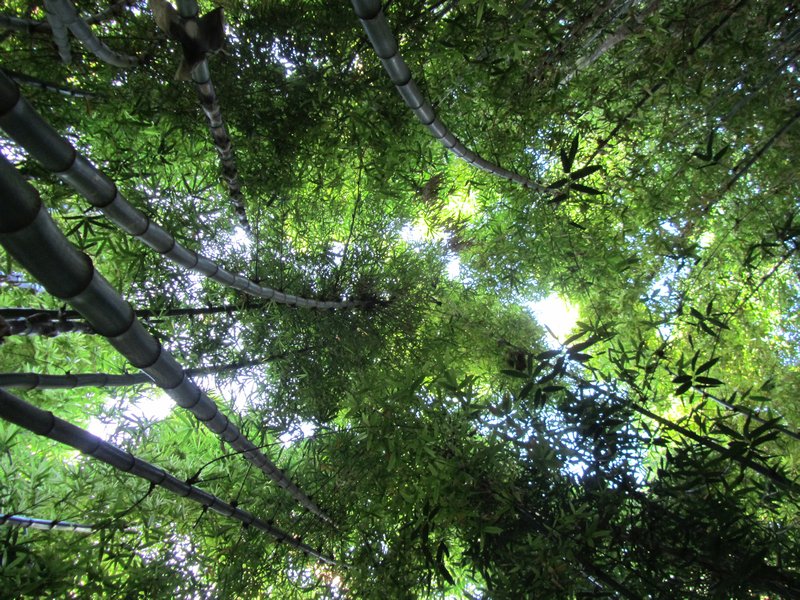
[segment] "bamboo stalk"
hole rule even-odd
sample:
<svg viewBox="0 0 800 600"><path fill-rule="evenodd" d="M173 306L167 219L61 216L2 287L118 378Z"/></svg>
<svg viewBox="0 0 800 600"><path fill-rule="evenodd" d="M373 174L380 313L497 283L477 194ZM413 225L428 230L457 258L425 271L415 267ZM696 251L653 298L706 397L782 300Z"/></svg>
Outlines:
<svg viewBox="0 0 800 600"><path fill-rule="evenodd" d="M70 64L72 60L71 50L69 42L68 30L68 26L63 20L61 15L56 11L46 1L45 5L47 21L51 30L52 38L57 48L60 58L64 64Z"/></svg>
<svg viewBox="0 0 800 600"><path fill-rule="evenodd" d="M131 67L137 65L139 61L136 57L115 52L97 38L84 20L80 18L75 8L70 0L45 0L45 5L50 23L53 28L54 38L56 33L55 21L68 28L73 34L79 40L94 54L101 60L112 65L120 67Z"/></svg>
<svg viewBox="0 0 800 600"><path fill-rule="evenodd" d="M560 86L566 84L572 79L581 71L586 69L620 43L643 30L645 25L644 21L660 6L660 0L652 0L642 11L632 16L617 28L614 32L604 39L602 43L590 54L579 58L575 65L564 77L559 83Z"/></svg>
<svg viewBox="0 0 800 600"><path fill-rule="evenodd" d="M95 98L97 94L83 90L63 86L45 81L31 76L16 72L6 70L7 75L13 80L20 85L32 87L47 91L52 92L71 97L82 98Z"/></svg>
<svg viewBox="0 0 800 600"><path fill-rule="evenodd" d="M244 293L282 304L311 309L333 309L375 306L374 300L321 301L284 293L271 288L259 285L242 276L228 271L210 259L184 247L169 233L129 203L119 191L113 181L100 171L47 123L41 117L21 95L17 85L0 70L0 127L49 171L53 172L85 198L119 228L148 246L175 264Z"/></svg>
<svg viewBox="0 0 800 600"><path fill-rule="evenodd" d="M83 322L64 319L51 319L46 315L32 315L34 316L11 319L6 319L0 316L0 344L4 337L14 335L55 337L67 333L94 334L94 330L87 323Z"/></svg>
<svg viewBox="0 0 800 600"><path fill-rule="evenodd" d="M36 407L0 389L0 417L36 434L64 444L111 466L118 470L129 473L175 494L186 498L220 514L238 520L246 526L255 528L292 547L331 565L339 565L336 560L303 543L301 539L275 527L250 513L223 501L219 498L179 479L166 471L131 454L66 421Z"/></svg>
<svg viewBox="0 0 800 600"><path fill-rule="evenodd" d="M46 33L51 31L50 24L46 21L30 19L8 15L0 15L0 28L18 31L24 31L28 33ZM86 18L85 22L90 25L100 23L112 17L121 10L124 6L133 4L136 0L117 0L107 8Z"/></svg>
<svg viewBox="0 0 800 600"><path fill-rule="evenodd" d="M214 401L193 382L171 354L148 332L136 317L132 308L94 267L89 257L76 249L57 227L42 204L38 193L4 157L0 155L0 242L11 257L38 279L52 295L71 304L99 334L107 338L112 345L136 367L142 370L180 406L187 409L212 432L218 435L235 450L260 469L304 507L326 521L331 519L239 430L218 408Z"/></svg>
<svg viewBox="0 0 800 600"><path fill-rule="evenodd" d="M38 519L16 515L10 515L0 514L0 525L4 525L17 527L43 530L50 531L54 530L59 531L69 531L77 533L83 533L90 534L97 530L93 526L66 521Z"/></svg>
<svg viewBox="0 0 800 600"><path fill-rule="evenodd" d="M233 145L226 125L222 115L219 102L211 78L208 62L205 58L191 70L191 78L195 85L201 107L207 119L212 141L219 155L220 168L228 190L229 198L233 206L241 227L251 236L252 230L246 212ZM183 18L192 20L199 17L199 9L197 3L193 0L177 0L178 11Z"/></svg>
<svg viewBox="0 0 800 600"><path fill-rule="evenodd" d="M17 515L0 514L0 525L49 531L67 531L78 533L91 534L107 528L104 526L83 524L70 521L56 520L48 520ZM139 530L133 527L127 527L121 530L127 533L135 533Z"/></svg>
<svg viewBox="0 0 800 600"><path fill-rule="evenodd" d="M242 306L230 305L190 308L141 309L136 309L137 316L144 319L163 318L182 316L194 316L220 314L232 314L239 311L256 309L262 307L246 304ZM8 319L45 315L51 319L74 319L82 317L79 312L71 310L49 309L15 307L0 308L0 317Z"/></svg>
<svg viewBox="0 0 800 600"><path fill-rule="evenodd" d="M55 375L28 372L24 373L0 373L0 388L14 388L26 390L37 389L73 389L81 387L122 387L153 383L152 378L145 373L114 374L102 373L87 373ZM219 374L261 365L267 362L283 357L289 353L280 353L261 360L239 361L221 365L188 369L185 370L187 376L192 377Z"/></svg>
<svg viewBox="0 0 800 600"><path fill-rule="evenodd" d="M499 177L540 192L553 193L540 183L488 161L464 145L439 118L430 102L422 95L407 65L399 52L397 41L385 17L380 0L351 0L354 9L373 47L389 77L404 101L418 119L439 142L451 153L475 167Z"/></svg>

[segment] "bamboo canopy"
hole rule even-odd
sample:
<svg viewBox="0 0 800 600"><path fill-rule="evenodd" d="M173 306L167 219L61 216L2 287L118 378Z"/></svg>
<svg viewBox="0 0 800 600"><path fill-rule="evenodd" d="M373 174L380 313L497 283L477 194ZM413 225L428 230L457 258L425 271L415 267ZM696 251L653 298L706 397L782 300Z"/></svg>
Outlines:
<svg viewBox="0 0 800 600"><path fill-rule="evenodd" d="M72 305L98 333L106 337L112 345L136 367L141 369L180 406L187 409L212 432L216 434L274 481L303 506L326 521L331 519L268 458L219 410L214 401L193 382L174 358L144 327L136 317L132 308L95 269L89 257L76 249L59 230L42 204L37 192L3 156L0 161L0 241L6 251L44 285L48 292Z"/></svg>
<svg viewBox="0 0 800 600"><path fill-rule="evenodd" d="M522 175L515 173L487 160L465 146L438 117L431 103L422 94L400 52L398 44L385 16L380 0L352 0L353 7L376 53L389 77L406 104L434 138L440 142L451 153L475 167L499 177L541 192L551 192L545 186Z"/></svg>
<svg viewBox="0 0 800 600"><path fill-rule="evenodd" d="M18 86L0 70L0 127L49 171L53 172L85 198L119 228L148 246L175 264L239 291L281 304L310 309L336 309L369 306L375 302L357 300L335 301L314 300L286 293L257 284L242 276L228 271L210 259L181 245L173 236L128 202L111 179L99 170L46 122L21 95Z"/></svg>
<svg viewBox="0 0 800 600"><path fill-rule="evenodd" d="M131 474L225 516L230 517L271 536L277 540L316 558L325 564L338 565L337 561L303 543L299 538L273 526L249 512L234 506L213 495L183 481L155 465L142 460L125 451L70 423L36 407L0 389L0 417L32 432L67 445L117 469Z"/></svg>

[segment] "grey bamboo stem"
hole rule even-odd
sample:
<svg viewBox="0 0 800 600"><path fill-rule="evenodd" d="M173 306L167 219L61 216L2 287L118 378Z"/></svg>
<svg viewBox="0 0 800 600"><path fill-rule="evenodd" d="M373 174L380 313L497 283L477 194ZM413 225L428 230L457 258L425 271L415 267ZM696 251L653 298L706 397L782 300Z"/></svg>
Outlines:
<svg viewBox="0 0 800 600"><path fill-rule="evenodd" d="M17 527L43 530L50 531L54 530L59 531L68 531L89 534L97 530L90 525L81 524L68 521L49 520L39 519L15 515L8 515L0 514L0 525L4 525Z"/></svg>
<svg viewBox="0 0 800 600"><path fill-rule="evenodd" d="M49 171L53 172L100 210L115 225L179 266L200 274L219 283L253 296L296 307L316 309L334 309L370 306L372 302L355 300L341 301L320 301L289 294L259 285L240 275L229 272L210 259L184 247L169 233L129 203L119 191L113 181L100 171L47 123L41 117L21 95L17 85L0 70L0 127Z"/></svg>
<svg viewBox="0 0 800 600"><path fill-rule="evenodd" d="M72 305L99 334L107 338L111 344L137 368L142 370L180 406L187 409L212 432L216 434L274 481L304 507L326 521L331 521L308 496L301 490L221 413L213 400L195 384L173 357L144 327L136 317L132 308L94 267L89 257L76 249L59 230L42 204L38 193L4 157L0 154L0 243L8 254L39 280L52 295Z"/></svg>
<svg viewBox="0 0 800 600"><path fill-rule="evenodd" d="M253 234L247 215L232 142L222 115L218 99L211 78L208 61L205 59L191 70L191 77L196 87L199 101L208 121L208 125L211 136L218 153L223 178L227 184L229 198L234 207L240 226L249 234ZM182 17L189 19L196 19L199 15L199 9L197 3L193 0L177 0L178 10Z"/></svg>
<svg viewBox="0 0 800 600"><path fill-rule="evenodd" d="M95 333L91 326L84 322L61 319L54 320L44 315L35 315L31 317L24 317L13 319L5 319L0 315L0 342L5 337L13 335L54 337L68 333L91 334Z"/></svg>
<svg viewBox="0 0 800 600"><path fill-rule="evenodd" d="M14 31L23 31L29 33L50 32L51 30L50 24L46 21L41 21L8 15L0 15L0 27Z"/></svg>
<svg viewBox="0 0 800 600"><path fill-rule="evenodd" d="M512 172L485 159L465 146L438 117L432 105L422 94L413 78L407 65L400 54L396 39L385 17L380 0L351 0L356 14L359 18L372 46L401 97L418 119L439 142L450 152L473 166L499 177L519 184L527 188L546 193L553 193L539 183L517 173Z"/></svg>
<svg viewBox="0 0 800 600"><path fill-rule="evenodd" d="M69 521L40 519L18 515L12 515L0 514L0 525L49 531L67 531L78 533L91 534L106 528L104 526L83 524ZM129 527L122 530L129 533L138 532L137 528Z"/></svg>
<svg viewBox="0 0 800 600"><path fill-rule="evenodd" d="M50 24L46 21L35 20L7 15L0 15L0 28L2 28L30 33L46 33L51 31ZM86 18L85 22L90 25L100 23L110 18L120 11L126 5L133 4L136 0L119 0L107 8Z"/></svg>
<svg viewBox="0 0 800 600"><path fill-rule="evenodd" d="M73 389L81 387L122 387L153 383L152 378L145 373L116 374L98 373L69 374L57 375L28 373L0 373L0 388L13 388L26 390L37 389ZM278 357L278 355L261 360L243 361L206 367L186 369L187 376L192 377L219 374L261 365Z"/></svg>
<svg viewBox="0 0 800 600"><path fill-rule="evenodd" d="M52 83L33 77L20 73L7 70L7 75L18 84L60 94L66 96L80 98L95 98L96 94L83 90L67 87Z"/></svg>
<svg viewBox="0 0 800 600"><path fill-rule="evenodd" d="M194 308L169 308L161 310L155 309L136 309L136 313L139 318L149 319L156 318L165 318L181 316L192 316L218 314L224 313L231 314L240 311L260 308L257 306L246 304L242 306L228 305ZM28 318L35 315L45 315L51 319L75 319L81 316L77 311L31 308L11 307L9 308L0 308L0 317L11 319L24 317Z"/></svg>
<svg viewBox="0 0 800 600"><path fill-rule="evenodd" d="M277 540L318 559L326 564L337 565L337 561L303 543L301 539L277 528L250 513L223 501L219 498L179 479L157 466L142 460L125 451L70 423L36 407L0 389L0 417L36 434L64 444L115 468L145 480L172 493L186 498L220 514L237 520L248 526L268 534Z"/></svg>
<svg viewBox="0 0 800 600"><path fill-rule="evenodd" d="M54 10L51 5L46 2L45 4L47 21L50 28L53 40L57 48L60 58L64 64L70 64L72 60L71 50L69 42L68 29L67 25L63 20L59 12Z"/></svg>
<svg viewBox="0 0 800 600"><path fill-rule="evenodd" d="M652 0L650 4L644 8L641 12L633 16L617 28L612 34L605 38L598 48L590 54L579 59L572 70L563 78L559 85L565 85L580 72L590 66L605 54L634 34L641 32L644 28L644 20L657 10L660 4L660 0Z"/></svg>
<svg viewBox="0 0 800 600"><path fill-rule="evenodd" d="M94 54L101 60L112 65L125 68L135 66L139 62L136 57L122 54L111 50L93 34L87 23L79 17L76 9L69 0L45 0L45 4L48 14L48 19L53 29L54 39L56 35L56 22L63 26L68 27L75 37L79 40Z"/></svg>

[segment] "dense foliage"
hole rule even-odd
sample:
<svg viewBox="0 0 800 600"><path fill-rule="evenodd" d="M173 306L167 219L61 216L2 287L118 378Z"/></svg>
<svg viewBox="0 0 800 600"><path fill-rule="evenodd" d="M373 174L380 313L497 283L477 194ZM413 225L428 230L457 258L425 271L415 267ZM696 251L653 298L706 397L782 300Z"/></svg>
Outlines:
<svg viewBox="0 0 800 600"><path fill-rule="evenodd" d="M63 64L55 28L13 20L45 21L44 2L5 0L0 21L0 67L15 79L34 108L116 183L127 199L186 246L267 287L318 300L359 300L362 306L331 311L305 310L248 296L176 266L120 230L7 137L0 138L0 150L36 188L62 231L134 307L147 326L241 429L332 517L333 525L310 514L155 387L123 378L92 387L10 391L267 520L341 562L331 567L272 539L14 425L0 422L0 514L90 524L93 532L0 526L0 597L543 598L800 598L799 368L800 302L800 178L800 83L797 67L800 12L791 2L715 0L692 2L442 0L389 2L384 10L416 82L446 124L470 150L549 188L539 192L475 169L433 140L396 93L349 3L274 0L201 2L201 14L224 7L227 40L208 63L242 187L235 199L192 82L174 79L184 50L143 1L75 3L110 50L140 59L130 69L107 64L70 36L71 64ZM0 251L0 387L35 381L16 374L130 373L134 368ZM533 317L530 302L556 294L577 307L578 323L560 338Z"/></svg>

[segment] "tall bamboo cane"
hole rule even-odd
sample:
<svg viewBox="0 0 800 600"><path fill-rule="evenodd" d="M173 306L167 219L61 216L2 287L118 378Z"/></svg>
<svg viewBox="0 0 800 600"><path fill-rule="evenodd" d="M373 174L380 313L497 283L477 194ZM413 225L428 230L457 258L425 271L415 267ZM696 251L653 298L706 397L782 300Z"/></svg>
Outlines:
<svg viewBox="0 0 800 600"><path fill-rule="evenodd" d="M78 533L91 534L106 528L101 525L92 525L60 520L49 520L29 517L18 515L0 514L0 525L49 531L67 531ZM137 528L129 527L121 530L130 533L138 532Z"/></svg>
<svg viewBox="0 0 800 600"><path fill-rule="evenodd" d="M207 118L212 141L219 155L222 177L226 183L229 198L232 203L240 225L248 234L252 233L245 206L232 142L221 112L220 105L212 82L207 58L204 52L191 57L187 56L185 47L184 54L176 79L193 79L201 107ZM178 10L174 9L168 0L149 0L157 24L174 38L176 34L184 36L182 44L187 40L187 24L197 30L204 20L214 17L214 43L221 45L224 41L224 33L221 12L217 15L211 14L200 19L198 6L196 0L177 0ZM205 34L212 33L206 30ZM202 40L207 43L211 40Z"/></svg>
<svg viewBox="0 0 800 600"><path fill-rule="evenodd" d="M14 388L27 390L36 389L72 389L82 387L122 387L153 383L152 378L145 373L112 374L104 373L86 373L54 375L53 374L25 373L0 373L0 388ZM240 361L219 365L189 369L185 370L187 376L192 377L219 374L261 365L271 360L284 356L289 353L283 353L279 355L269 356L261 360Z"/></svg>
<svg viewBox="0 0 800 600"><path fill-rule="evenodd" d="M183 308L145 309L136 309L137 317L145 319L156 319L183 316L191 317L205 315L212 315L225 313L229 315L241 311L264 308L255 304L245 303L241 305L229 305ZM76 319L81 317L80 313L72 310L50 309L23 307L0 307L0 318L12 319L25 317L29 318L35 315L45 315L52 320L63 319Z"/></svg>
<svg viewBox="0 0 800 600"><path fill-rule="evenodd" d="M21 73L6 70L7 75L19 85L32 87L51 92L57 93L66 96L77 98L84 98L91 99L96 97L96 94L88 91L64 86L46 81Z"/></svg>
<svg viewBox="0 0 800 600"><path fill-rule="evenodd" d="M67 333L94 334L94 330L85 322L65 319L51 319L46 316L33 315L32 317L24 317L13 319L6 319L0 316L0 344L6 336L14 335L55 337Z"/></svg>
<svg viewBox="0 0 800 600"><path fill-rule="evenodd" d="M326 521L331 519L271 461L220 411L214 402L187 375L171 354L148 332L136 317L132 308L96 270L89 257L76 249L59 230L42 204L37 192L4 157L0 156L0 243L10 255L43 284L49 293L71 304L98 333L106 337L112 345L136 367L141 369L180 406L187 409L212 432L218 435L234 449L259 468L303 506Z"/></svg>
<svg viewBox="0 0 800 600"><path fill-rule="evenodd" d="M222 515L233 518L248 526L268 534L277 540L331 565L338 565L336 560L303 543L301 539L279 529L250 513L223 501L216 496L178 479L164 470L133 455L64 420L54 416L51 412L44 411L0 389L0 417L34 433L65 444L115 468L150 482L155 485L197 503Z"/></svg>
<svg viewBox="0 0 800 600"><path fill-rule="evenodd" d="M457 157L482 170L539 192L553 193L543 185L517 173L508 170L483 158L475 152L465 147L439 118L430 102L423 96L412 76L410 70L399 52L399 47L385 16L380 0L351 0L354 9L374 49L389 77L404 101L418 119L443 146Z"/></svg>
<svg viewBox="0 0 800 600"><path fill-rule="evenodd" d="M119 191L113 181L95 167L48 124L41 117L21 95L18 86L0 70L0 127L49 171L53 172L84 197L118 227L176 264L222 284L248 294L283 304L310 309L334 309L372 306L376 302L358 300L336 301L321 301L284 293L255 283L240 275L229 272L210 259L186 248L177 242L173 236L129 203Z"/></svg>

